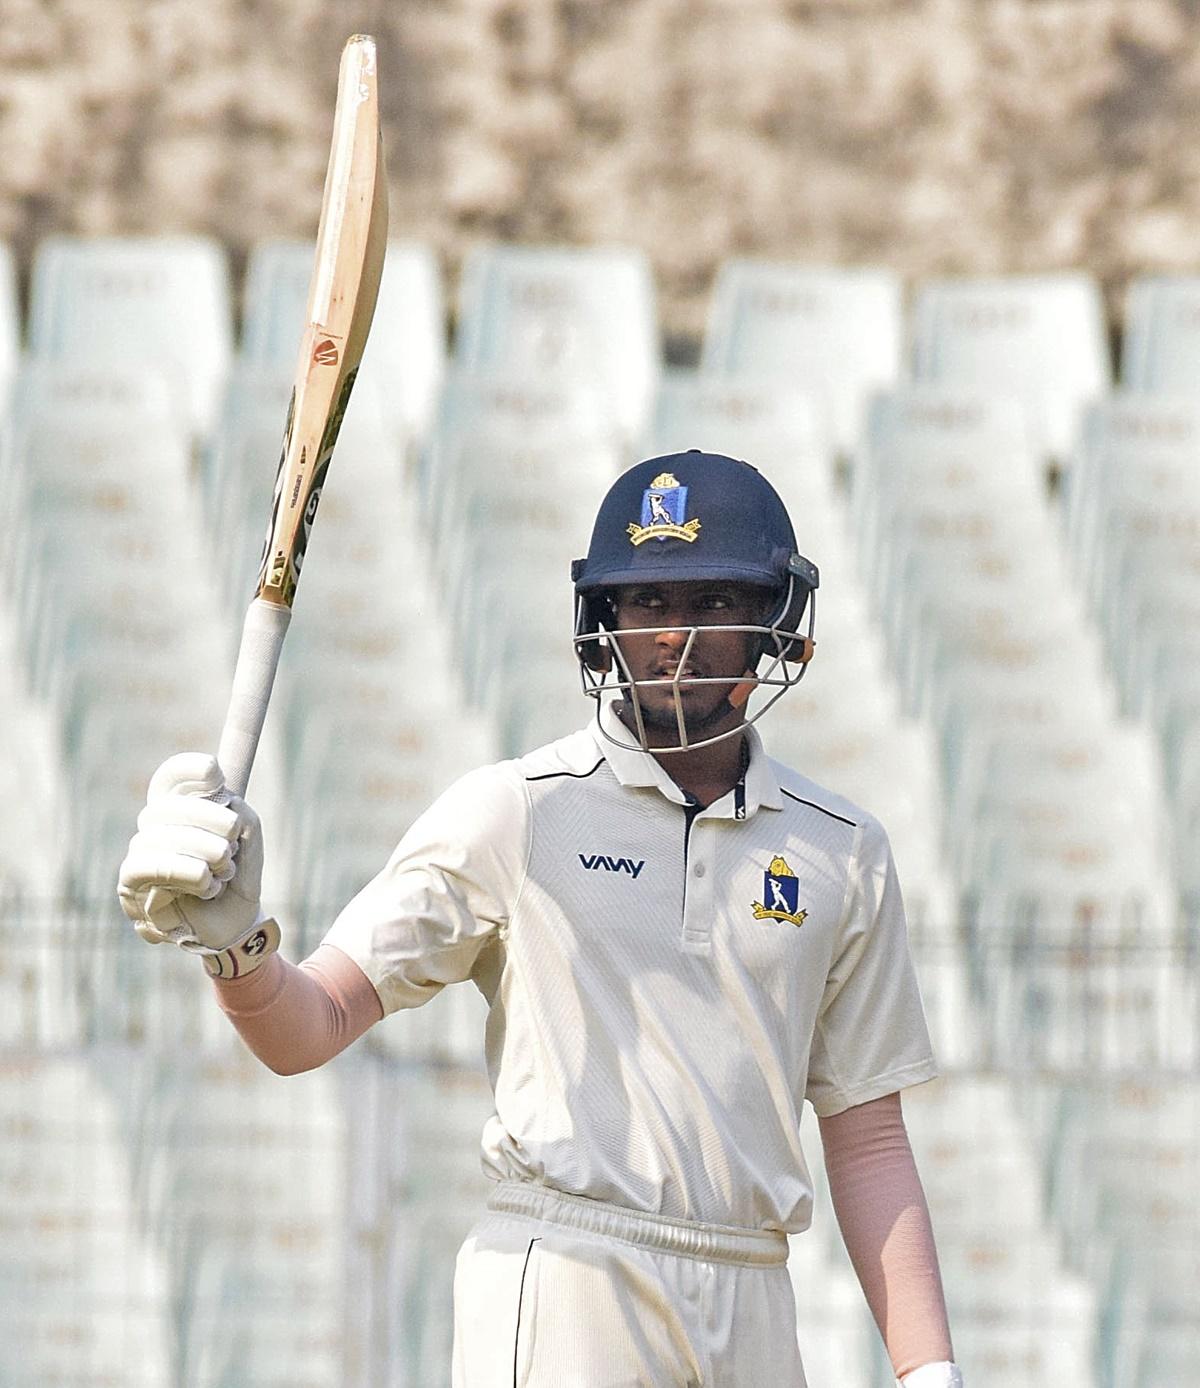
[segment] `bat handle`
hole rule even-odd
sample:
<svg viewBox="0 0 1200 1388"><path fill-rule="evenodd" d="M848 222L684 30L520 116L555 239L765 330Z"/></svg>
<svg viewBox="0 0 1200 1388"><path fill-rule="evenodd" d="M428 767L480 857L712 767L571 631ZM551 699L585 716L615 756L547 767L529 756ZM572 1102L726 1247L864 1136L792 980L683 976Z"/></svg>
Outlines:
<svg viewBox="0 0 1200 1388"><path fill-rule="evenodd" d="M217 754L227 788L233 795L244 796L258 745L281 651L291 617L291 608L256 597L247 609L235 670L230 700Z"/></svg>
<svg viewBox="0 0 1200 1388"><path fill-rule="evenodd" d="M244 797L261 733L278 663L291 615L291 608L255 597L247 610L234 675L230 700L216 758L223 772L226 790L218 797L225 803L229 793ZM160 887L153 887L148 894L145 908L148 914L169 903L172 893ZM166 938L153 931L143 936L155 944Z"/></svg>

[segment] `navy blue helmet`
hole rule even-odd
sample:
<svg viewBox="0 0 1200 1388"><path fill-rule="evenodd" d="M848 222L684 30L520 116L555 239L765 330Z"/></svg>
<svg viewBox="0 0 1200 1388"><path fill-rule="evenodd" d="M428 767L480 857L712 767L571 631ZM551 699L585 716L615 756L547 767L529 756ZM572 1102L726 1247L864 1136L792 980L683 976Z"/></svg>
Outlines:
<svg viewBox="0 0 1200 1388"><path fill-rule="evenodd" d="M757 675L757 683L779 686L776 697L799 678L812 654L818 569L797 551L793 526L780 496L751 464L725 456L694 450L642 461L619 477L600 504L587 555L571 566L576 598L575 648L584 671L585 690L598 696L604 688L621 689L627 698L638 693L626 680L612 678L613 653L610 593L616 586L637 583L725 580L758 585L774 598L760 624L751 629L757 644L755 667L771 662ZM784 662L801 667L788 672Z"/></svg>

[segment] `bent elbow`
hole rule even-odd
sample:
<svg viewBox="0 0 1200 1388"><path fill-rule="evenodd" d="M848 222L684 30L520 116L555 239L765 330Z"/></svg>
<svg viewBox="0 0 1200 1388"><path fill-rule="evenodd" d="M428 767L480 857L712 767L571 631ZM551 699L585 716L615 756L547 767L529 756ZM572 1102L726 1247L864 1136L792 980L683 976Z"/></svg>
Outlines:
<svg viewBox="0 0 1200 1388"><path fill-rule="evenodd" d="M305 1053L294 1048L282 1051L275 1049L251 1049L257 1060L278 1077L291 1077L317 1069L324 1062L324 1057Z"/></svg>

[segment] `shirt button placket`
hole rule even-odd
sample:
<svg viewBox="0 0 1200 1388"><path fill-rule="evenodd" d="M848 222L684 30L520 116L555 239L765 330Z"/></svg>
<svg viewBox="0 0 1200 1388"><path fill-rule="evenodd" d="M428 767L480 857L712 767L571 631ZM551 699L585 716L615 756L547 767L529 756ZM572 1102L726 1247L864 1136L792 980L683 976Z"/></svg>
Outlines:
<svg viewBox="0 0 1200 1388"><path fill-rule="evenodd" d="M697 819L692 828L685 891L682 945L685 952L696 954L707 954L711 951L713 894L713 872L709 854L712 841L706 823Z"/></svg>

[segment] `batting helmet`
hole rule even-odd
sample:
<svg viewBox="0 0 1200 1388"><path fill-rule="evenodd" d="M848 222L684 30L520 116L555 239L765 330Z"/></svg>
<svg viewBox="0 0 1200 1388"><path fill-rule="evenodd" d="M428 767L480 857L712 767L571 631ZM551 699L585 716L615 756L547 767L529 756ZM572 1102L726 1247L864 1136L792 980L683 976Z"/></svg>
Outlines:
<svg viewBox="0 0 1200 1388"><path fill-rule="evenodd" d="M586 693L598 698L606 691L618 692L638 710L638 683L632 679L610 634L614 630L612 589L633 583L727 580L762 587L770 596L767 614L755 626L739 627L751 636L751 677L731 689L731 702L740 703L757 687L774 686L774 693L745 721L753 721L803 675L814 649L816 566L797 552L793 528L782 500L763 476L747 462L696 450L642 461L622 475L609 490L599 508L587 555L571 565L576 599L575 644ZM705 744L688 742L684 731L677 751ZM689 681L678 676L672 681L677 687ZM644 733L637 742L646 751Z"/></svg>

